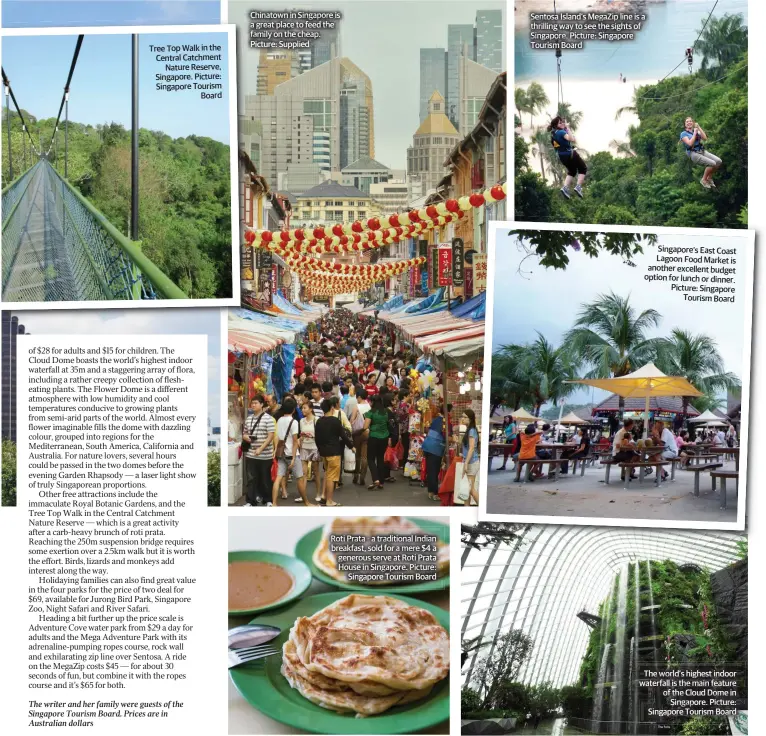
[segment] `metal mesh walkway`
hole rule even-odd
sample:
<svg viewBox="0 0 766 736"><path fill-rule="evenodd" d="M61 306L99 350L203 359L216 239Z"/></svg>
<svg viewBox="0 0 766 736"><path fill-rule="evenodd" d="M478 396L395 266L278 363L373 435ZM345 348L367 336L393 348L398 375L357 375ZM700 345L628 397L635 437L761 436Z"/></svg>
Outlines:
<svg viewBox="0 0 766 736"><path fill-rule="evenodd" d="M20 302L159 299L163 298L186 298L185 294L141 252L140 244L127 239L96 208L62 177L47 160L41 159L2 192L2 272L4 301Z"/></svg>

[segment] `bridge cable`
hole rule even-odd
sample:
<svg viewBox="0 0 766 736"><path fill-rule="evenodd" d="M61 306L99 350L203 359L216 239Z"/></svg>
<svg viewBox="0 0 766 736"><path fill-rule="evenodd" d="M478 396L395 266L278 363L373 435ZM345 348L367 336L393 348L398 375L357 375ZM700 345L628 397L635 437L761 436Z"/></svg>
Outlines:
<svg viewBox="0 0 766 736"><path fill-rule="evenodd" d="M68 104L70 85L83 41L85 35L79 34L77 40L65 85L54 129L48 151L50 150L54 143L62 113L66 109L66 115L65 124L66 128L65 135L65 173L67 168L67 156L68 152L67 148L68 130Z"/></svg>
<svg viewBox="0 0 766 736"><path fill-rule="evenodd" d="M691 48L692 54L696 47L710 20L718 4L719 0L715 0L713 7L709 13L697 37ZM683 63L687 62L687 57L685 55L683 60L677 65L667 74L653 86L656 86L660 84L673 74ZM663 98L653 98L646 95L644 95L636 99L647 99L651 100L656 99L665 99Z"/></svg>
<svg viewBox="0 0 766 736"><path fill-rule="evenodd" d="M6 96L9 96L18 114L22 124L22 132L26 132L27 136L29 137L32 148L38 155L40 155L35 146L30 131L14 93L9 80L3 68L2 71L2 81L6 91ZM9 135L9 173L12 177L12 163L10 147L10 116L7 120Z"/></svg>

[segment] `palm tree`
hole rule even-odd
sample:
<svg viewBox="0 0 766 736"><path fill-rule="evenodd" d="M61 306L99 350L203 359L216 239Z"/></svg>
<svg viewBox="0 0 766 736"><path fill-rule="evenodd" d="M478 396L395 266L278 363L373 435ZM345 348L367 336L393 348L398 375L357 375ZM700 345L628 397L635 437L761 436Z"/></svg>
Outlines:
<svg viewBox="0 0 766 736"><path fill-rule="evenodd" d="M520 121L522 118L522 114L530 111L527 93L522 87L515 87L514 100L515 107L519 115Z"/></svg>
<svg viewBox="0 0 766 736"><path fill-rule="evenodd" d="M508 345L493 354L492 361L492 379L491 383L492 413L500 404L514 410L518 409L523 405L533 403L533 392L530 378L523 370L525 347L520 345Z"/></svg>
<svg viewBox="0 0 766 736"><path fill-rule="evenodd" d="M620 141L613 139L609 144L610 149L614 150L616 154L621 155L628 157L635 157L636 153L631 148L630 142L626 141Z"/></svg>
<svg viewBox="0 0 766 736"><path fill-rule="evenodd" d="M517 377L521 377L525 385L525 391L530 397L534 416L539 416L542 406L549 402L555 402L571 394L578 387L566 382L577 377L578 362L573 360L568 350L563 347L554 347L539 331L536 341L527 345L507 345L501 347L500 353L512 356L516 363L514 370Z"/></svg>
<svg viewBox="0 0 766 736"><path fill-rule="evenodd" d="M565 102L560 102L557 108L557 115L567 120L572 131L576 131L583 118L583 113L579 111L573 111L570 104Z"/></svg>
<svg viewBox="0 0 766 736"><path fill-rule="evenodd" d="M526 95L528 106L527 111L530 115L530 126L533 126L533 121L534 115L544 110L549 105L550 101L542 85L537 82L531 82L526 91Z"/></svg>
<svg viewBox="0 0 766 736"><path fill-rule="evenodd" d="M546 128L539 127L532 136L532 141L536 146L541 168L541 173L544 180L546 179L545 161L548 157L548 151L552 148L550 134Z"/></svg>
<svg viewBox="0 0 766 736"><path fill-rule="evenodd" d="M747 50L748 42L748 29L741 14L728 14L710 19L694 49L702 54L701 69L714 75L722 71L734 62Z"/></svg>
<svg viewBox="0 0 766 736"><path fill-rule="evenodd" d="M623 114L630 113L638 116L638 91L634 91L632 104L618 108L618 109L615 115L615 121L618 121Z"/></svg>
<svg viewBox="0 0 766 736"><path fill-rule="evenodd" d="M585 378L607 378L628 375L655 356L658 338L647 338L646 333L650 328L658 326L662 318L656 310L650 309L637 313L630 303L629 297L622 297L612 293L599 295L594 302L581 305L579 314L573 326L564 336L564 340L575 357L592 367ZM625 402L624 397L619 397L619 411L622 418Z"/></svg>
<svg viewBox="0 0 766 736"><path fill-rule="evenodd" d="M719 351L715 339L703 334L694 334L679 328L674 328L670 337L661 339L658 343L656 364L659 369L669 375L684 376L694 386L705 394L714 395L724 391L741 389L741 381L735 374L726 371L724 360ZM682 400L682 413L685 421L692 397L684 396Z"/></svg>
<svg viewBox="0 0 766 736"><path fill-rule="evenodd" d="M703 393L702 396L694 397L690 402L695 409L701 413L706 411L723 410L726 406L726 400L719 395Z"/></svg>

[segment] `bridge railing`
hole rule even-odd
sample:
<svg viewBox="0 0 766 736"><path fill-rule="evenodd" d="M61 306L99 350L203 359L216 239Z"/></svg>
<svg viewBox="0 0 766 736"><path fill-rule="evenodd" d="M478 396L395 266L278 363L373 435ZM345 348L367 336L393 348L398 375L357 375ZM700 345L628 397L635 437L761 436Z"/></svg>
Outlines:
<svg viewBox="0 0 766 736"><path fill-rule="evenodd" d="M6 284L14 262L14 258L26 222L32 205L32 193L34 189L31 185L37 177L42 175L42 162L37 162L4 188L2 192L2 201L0 205L2 216L2 283Z"/></svg>
<svg viewBox="0 0 766 736"><path fill-rule="evenodd" d="M53 191L54 203L61 222L66 248L72 254L77 278L92 282L91 290L95 294L90 299L144 300L149 299L187 299L187 295L142 252L140 244L131 240L117 230L112 223L66 180L61 176L49 162L45 161L44 165Z"/></svg>

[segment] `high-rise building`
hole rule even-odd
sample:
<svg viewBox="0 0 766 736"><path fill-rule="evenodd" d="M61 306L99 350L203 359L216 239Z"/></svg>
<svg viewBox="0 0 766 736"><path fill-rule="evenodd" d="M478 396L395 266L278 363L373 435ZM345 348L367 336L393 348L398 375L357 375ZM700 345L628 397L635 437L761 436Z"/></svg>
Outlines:
<svg viewBox="0 0 766 736"><path fill-rule="evenodd" d="M2 311L2 439L16 442L16 422L17 418L16 403L17 350L17 335L25 333L25 327L19 323L18 317L8 311Z"/></svg>
<svg viewBox="0 0 766 736"><path fill-rule="evenodd" d="M446 113L456 128L459 124L459 63L462 56L475 60L474 27L470 25L463 25L449 24L448 28L447 51L447 78Z"/></svg>
<svg viewBox="0 0 766 736"><path fill-rule="evenodd" d="M258 95L272 95L277 85L287 81L300 73L300 60L297 54L290 51L279 50L281 51L261 51L258 65L256 89Z"/></svg>
<svg viewBox="0 0 766 736"><path fill-rule="evenodd" d="M372 201L370 195L352 186L343 186L338 181L328 180L304 192L298 197L294 218L301 226L350 222L366 219L371 216Z"/></svg>
<svg viewBox="0 0 766 736"><path fill-rule="evenodd" d="M505 68L503 36L503 10L497 9L495 10L480 10L476 12L475 35L475 61L479 64L498 73L502 72Z"/></svg>
<svg viewBox="0 0 766 736"><path fill-rule="evenodd" d="M339 171L362 156L374 157L373 98L371 80L353 62L345 58L335 58L276 86L272 95L245 96L245 117L260 122L262 133L261 172L268 182L275 186L279 174L287 171L288 164L319 163L323 171Z"/></svg>
<svg viewBox="0 0 766 736"><path fill-rule="evenodd" d="M311 44L311 68L315 68L331 60L340 56L340 47L338 29L337 25L332 29L322 29L320 32L320 38L314 40Z"/></svg>
<svg viewBox="0 0 766 736"><path fill-rule="evenodd" d="M413 144L407 151L408 164L407 169L408 176L419 178L423 185L424 193L435 189L446 172L443 164L451 150L460 140L460 135L445 113L443 96L434 90L429 101L428 115L413 136Z"/></svg>
<svg viewBox="0 0 766 736"><path fill-rule="evenodd" d="M371 185L388 181L391 177L391 170L383 164L367 156L363 156L358 159L347 166L341 171L341 183L345 186L352 186L368 194L371 194Z"/></svg>
<svg viewBox="0 0 766 736"><path fill-rule="evenodd" d="M458 127L461 137L467 136L475 126L488 93L498 76L496 72L484 66L465 57L461 57L458 66L459 90L457 102L458 116Z"/></svg>
<svg viewBox="0 0 766 736"><path fill-rule="evenodd" d="M443 48L421 48L420 53L420 107L419 114L421 124L428 115L428 102L433 92L437 91L446 98L448 92L447 87L447 54Z"/></svg>

